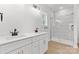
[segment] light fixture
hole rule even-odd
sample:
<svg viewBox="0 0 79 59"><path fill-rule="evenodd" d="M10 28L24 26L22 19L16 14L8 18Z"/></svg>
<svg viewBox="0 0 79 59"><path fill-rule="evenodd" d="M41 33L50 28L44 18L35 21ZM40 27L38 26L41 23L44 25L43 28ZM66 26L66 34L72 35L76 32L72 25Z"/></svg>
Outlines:
<svg viewBox="0 0 79 59"><path fill-rule="evenodd" d="M33 4L31 10L32 8L33 13L36 15L40 15L40 8L35 4Z"/></svg>
<svg viewBox="0 0 79 59"><path fill-rule="evenodd" d="M40 6L39 8L36 4L33 4L33 7L36 9L40 10Z"/></svg>

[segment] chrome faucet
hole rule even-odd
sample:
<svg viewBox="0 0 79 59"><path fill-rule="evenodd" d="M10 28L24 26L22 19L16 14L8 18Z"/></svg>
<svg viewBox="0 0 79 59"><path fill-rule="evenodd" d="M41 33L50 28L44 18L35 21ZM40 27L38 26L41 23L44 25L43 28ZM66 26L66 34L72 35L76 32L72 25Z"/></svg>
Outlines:
<svg viewBox="0 0 79 59"><path fill-rule="evenodd" d="M10 30L11 35L13 36L17 36L19 32L18 32L16 28L15 27L14 32L11 32Z"/></svg>
<svg viewBox="0 0 79 59"><path fill-rule="evenodd" d="M37 28L33 31L35 31L35 33L37 33L39 28Z"/></svg>

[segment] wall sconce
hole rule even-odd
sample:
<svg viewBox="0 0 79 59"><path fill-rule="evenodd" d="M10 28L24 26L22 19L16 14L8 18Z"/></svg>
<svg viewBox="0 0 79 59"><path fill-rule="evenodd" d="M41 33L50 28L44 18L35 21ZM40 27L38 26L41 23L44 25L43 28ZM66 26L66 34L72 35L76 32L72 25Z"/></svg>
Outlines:
<svg viewBox="0 0 79 59"><path fill-rule="evenodd" d="M1 23L3 20L3 13L0 13Z"/></svg>
<svg viewBox="0 0 79 59"><path fill-rule="evenodd" d="M40 10L40 9L37 5L33 4L33 7L36 9Z"/></svg>
<svg viewBox="0 0 79 59"><path fill-rule="evenodd" d="M33 4L32 6L32 10L35 15L40 15L40 9L37 5Z"/></svg>

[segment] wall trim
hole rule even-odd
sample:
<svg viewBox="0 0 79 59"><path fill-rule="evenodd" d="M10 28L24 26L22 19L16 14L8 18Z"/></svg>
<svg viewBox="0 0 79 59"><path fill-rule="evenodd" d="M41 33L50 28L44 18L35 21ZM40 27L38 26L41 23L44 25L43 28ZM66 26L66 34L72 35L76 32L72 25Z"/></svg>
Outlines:
<svg viewBox="0 0 79 59"><path fill-rule="evenodd" d="M58 39L56 38L51 40L53 41L65 44L73 47L73 41L62 39Z"/></svg>

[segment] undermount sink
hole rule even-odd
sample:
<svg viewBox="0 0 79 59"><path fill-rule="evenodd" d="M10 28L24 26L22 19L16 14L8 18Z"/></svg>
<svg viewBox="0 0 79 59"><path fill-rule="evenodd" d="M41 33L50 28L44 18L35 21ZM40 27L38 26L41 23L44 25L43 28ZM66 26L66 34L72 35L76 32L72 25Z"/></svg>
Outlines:
<svg viewBox="0 0 79 59"><path fill-rule="evenodd" d="M20 37L25 37L25 35L19 35L17 36L9 36L5 38L8 40L13 39L22 38Z"/></svg>

